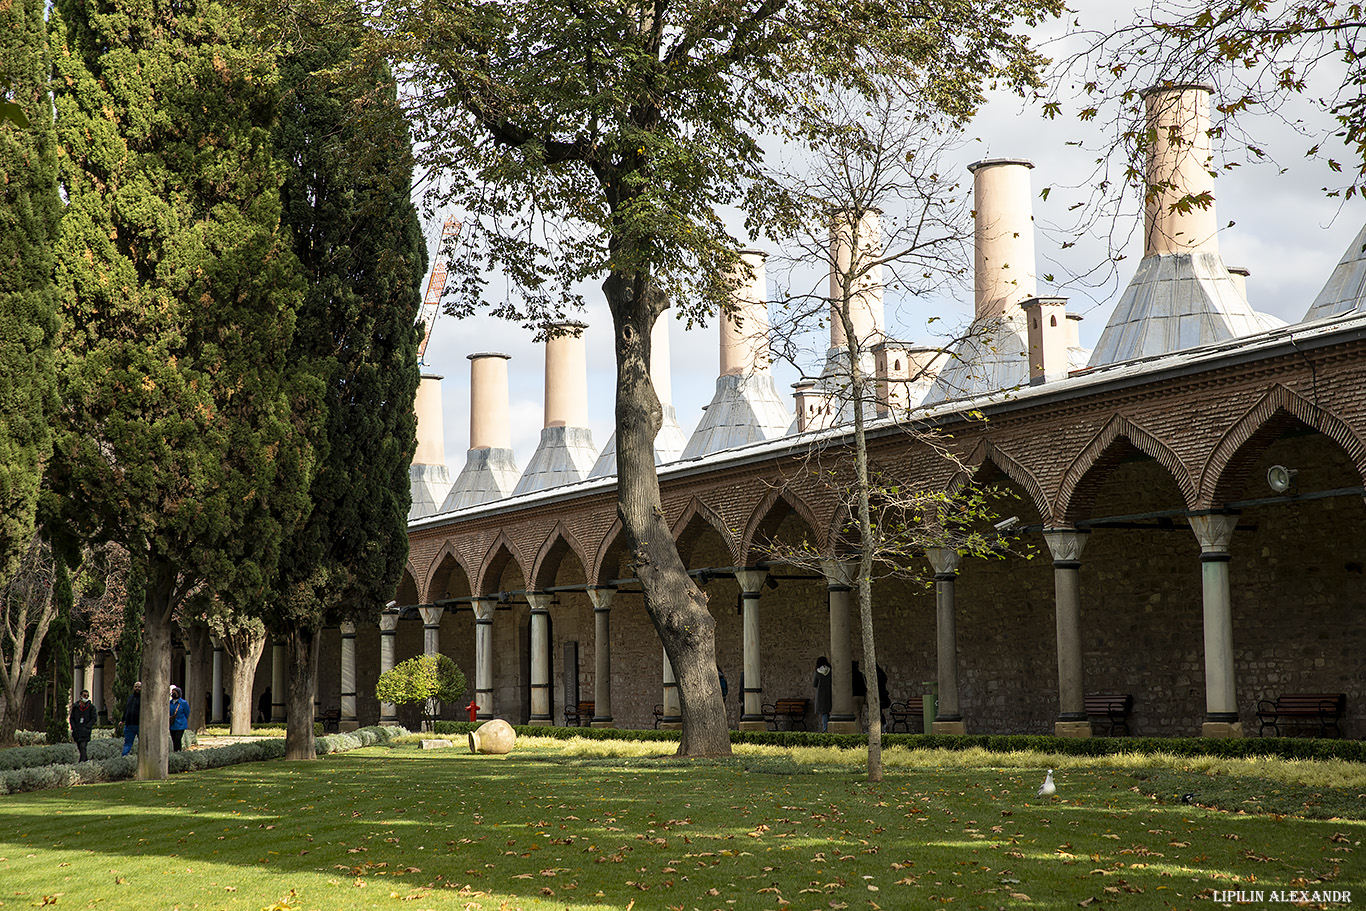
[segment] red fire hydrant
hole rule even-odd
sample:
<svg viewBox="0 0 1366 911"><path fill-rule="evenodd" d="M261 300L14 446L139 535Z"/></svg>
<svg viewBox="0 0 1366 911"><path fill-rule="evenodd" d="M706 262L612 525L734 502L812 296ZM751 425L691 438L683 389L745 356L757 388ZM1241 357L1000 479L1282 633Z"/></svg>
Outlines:
<svg viewBox="0 0 1366 911"><path fill-rule="evenodd" d="M466 707L470 721L472 722L477 720L477 715L479 708L475 701L472 700Z"/></svg>

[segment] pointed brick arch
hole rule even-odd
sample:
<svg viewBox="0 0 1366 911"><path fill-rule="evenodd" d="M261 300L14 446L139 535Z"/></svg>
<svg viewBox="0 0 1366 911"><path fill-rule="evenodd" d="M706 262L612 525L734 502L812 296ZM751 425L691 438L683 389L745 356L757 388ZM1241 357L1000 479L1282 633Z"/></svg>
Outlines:
<svg viewBox="0 0 1366 911"><path fill-rule="evenodd" d="M1167 472L1180 491L1186 508L1195 508L1199 497L1196 482L1188 468L1172 448L1123 414L1114 414L1076 457L1064 472L1052 518L1060 524L1067 524L1082 518L1077 512L1094 493L1093 486L1099 482L1095 469L1105 470L1107 456L1114 454L1117 446L1127 445L1158 462Z"/></svg>
<svg viewBox="0 0 1366 911"><path fill-rule="evenodd" d="M775 488L769 490L752 512L741 539L740 562L746 565L756 561L754 551L758 538L772 535L785 518L789 511L796 514L811 530L815 546L823 553L828 539L810 506L801 498L788 488Z"/></svg>
<svg viewBox="0 0 1366 911"><path fill-rule="evenodd" d="M1366 483L1366 446L1348 424L1333 414L1280 384L1276 384L1225 433L1207 459L1200 481L1200 495L1202 504L1218 504L1230 498L1232 486L1244 471L1280 433L1282 422L1296 423L1323 434L1343 449L1356 467L1359 474Z"/></svg>
<svg viewBox="0 0 1366 911"><path fill-rule="evenodd" d="M572 553L582 567L587 578L589 563L584 550L577 538L567 527L563 521L559 521L541 547L532 564L532 573L528 584L537 589L541 589L552 584L565 555Z"/></svg>
<svg viewBox="0 0 1366 911"><path fill-rule="evenodd" d="M710 528L718 534L731 554L733 560L738 559L736 536L713 509L694 496L672 526L671 532L684 564L688 564L693 544L703 529Z"/></svg>
<svg viewBox="0 0 1366 911"><path fill-rule="evenodd" d="M396 590L395 599L400 606L419 603L420 597L412 565L409 561L405 566Z"/></svg>
<svg viewBox="0 0 1366 911"><path fill-rule="evenodd" d="M430 603L443 598L448 589L451 573L457 569L463 574L467 582L472 586L473 576L469 567L456 550L452 542L448 539L443 544L435 557L430 563L422 592L423 602Z"/></svg>
<svg viewBox="0 0 1366 911"><path fill-rule="evenodd" d="M528 578L526 570L526 562L519 550L504 532L500 531L497 537L489 547L481 563L477 580L477 594L485 596L495 593L486 590L490 579L500 576L509 562L515 565L521 573L525 585Z"/></svg>
<svg viewBox="0 0 1366 911"><path fill-rule="evenodd" d="M946 487L947 492L956 493L962 490L973 477L979 475L984 465L988 462L1023 490L1033 504L1040 517L1049 517L1052 508L1042 486L1032 472L1009 453L990 440L981 439L963 462L970 470L957 472Z"/></svg>
<svg viewBox="0 0 1366 911"><path fill-rule="evenodd" d="M609 563L614 555L620 553L625 547L623 524L618 516L602 539L591 565L588 581L597 585L604 585L615 577L615 562Z"/></svg>

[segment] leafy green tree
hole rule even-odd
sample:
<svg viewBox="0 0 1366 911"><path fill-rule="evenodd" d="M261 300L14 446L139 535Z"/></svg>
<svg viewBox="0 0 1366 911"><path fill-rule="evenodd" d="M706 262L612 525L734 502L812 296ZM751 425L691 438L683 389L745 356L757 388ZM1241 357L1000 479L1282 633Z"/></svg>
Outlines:
<svg viewBox="0 0 1366 911"><path fill-rule="evenodd" d="M306 523L286 541L268 605L267 626L284 634L288 646L287 759L315 759L313 723L319 630L345 620L373 620L394 592L407 557L407 517L410 505L409 467L416 446L414 400L418 380L416 318L426 266L426 247L411 196L412 155L408 130L396 101L396 86L387 66L378 64L347 69L342 79L324 73L349 65L355 42L343 34L290 54L281 61L282 112L274 134L276 153L284 164L283 211L307 285L290 356L324 379L324 414L310 494L312 508Z"/></svg>
<svg viewBox="0 0 1366 911"><path fill-rule="evenodd" d="M0 102L12 112L0 122L0 586L9 581L33 536L35 509L43 468L51 449L50 416L56 404L53 344L58 327L54 297L54 264L52 249L61 211L57 187L57 148L48 83L50 63L42 0L15 0L0 7Z"/></svg>
<svg viewBox="0 0 1366 911"><path fill-rule="evenodd" d="M423 717L428 729L439 714L442 703L454 703L461 699L467 684L465 675L447 655L422 655L404 661L379 676L376 685L376 696L380 701L400 705L419 703L424 705Z"/></svg>
<svg viewBox="0 0 1366 911"><path fill-rule="evenodd" d="M288 357L302 288L296 261L280 226L279 171L268 136L278 106L278 79L272 55L252 42L231 7L217 1L60 0L57 6L57 118L67 199L57 250L63 328L59 372L63 403L56 485L86 537L123 542L146 572L141 680L147 693L138 752L138 778L166 777L171 640L175 611L192 595L220 592L246 605L261 601L277 562L281 540L306 514L319 385Z"/></svg>
<svg viewBox="0 0 1366 911"><path fill-rule="evenodd" d="M1005 0L999 3L829 3L824 0L736 0L722 4L606 2L568 8L546 0L513 4L380 5L385 51L411 79L415 140L425 166L442 174L438 195L464 208L471 254L455 259L459 314L480 306L479 269L490 261L502 267L519 291L496 304L497 312L536 328L581 304L573 290L581 281L600 280L613 321L617 375L618 510L627 549L645 593L645 604L678 679L683 723L680 754L728 754L729 736L715 667L714 624L705 596L688 578L665 519L652 455L663 412L649 378L651 328L671 304L688 320L702 319L723 305L742 243L726 231L722 210L738 207L752 233L779 231L791 222L791 201L763 170L764 142L783 137L805 139L818 129L825 89L868 95L884 79L927 109L966 119L982 100L985 83L1018 89L1038 87L1040 59L1021 28L1062 12L1060 0Z"/></svg>
<svg viewBox="0 0 1366 911"><path fill-rule="evenodd" d="M71 620L73 601L73 592L70 574L64 556L59 552L54 554L55 566L53 596L57 612L49 631L46 643L52 685L50 696L46 701L45 721L47 742L53 744L69 741L68 713L71 704L72 666Z"/></svg>

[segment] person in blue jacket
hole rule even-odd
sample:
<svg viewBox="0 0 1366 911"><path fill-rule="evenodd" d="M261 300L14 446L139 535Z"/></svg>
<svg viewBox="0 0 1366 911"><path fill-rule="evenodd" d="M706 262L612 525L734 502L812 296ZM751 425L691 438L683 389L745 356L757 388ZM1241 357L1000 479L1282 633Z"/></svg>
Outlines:
<svg viewBox="0 0 1366 911"><path fill-rule="evenodd" d="M188 726L189 704L182 696L180 689L172 685L169 709L170 721L170 733L174 751L181 751L183 735Z"/></svg>
<svg viewBox="0 0 1366 911"><path fill-rule="evenodd" d="M129 695L122 717L124 728L124 745L121 755L128 756L139 733L140 719L141 691L142 683L139 681L134 684L133 690Z"/></svg>

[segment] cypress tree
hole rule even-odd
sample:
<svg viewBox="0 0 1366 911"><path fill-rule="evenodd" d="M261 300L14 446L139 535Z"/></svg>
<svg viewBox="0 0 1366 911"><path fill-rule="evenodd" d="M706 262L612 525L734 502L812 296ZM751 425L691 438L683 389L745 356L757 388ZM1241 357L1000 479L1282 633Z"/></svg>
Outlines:
<svg viewBox="0 0 1366 911"><path fill-rule="evenodd" d="M281 61L282 113L273 141L286 173L281 195L284 213L308 285L290 356L324 378L325 414L311 490L312 510L305 525L286 543L266 625L285 634L289 645L289 669L287 759L315 759L312 725L318 631L344 619L373 619L395 589L407 557L406 523L410 504L409 468L415 447L414 397L418 382L416 317L426 265L425 246L411 196L412 153L408 131L397 107L395 81L385 65L348 66L355 43L345 36L328 38ZM340 71L341 77L317 75L320 71Z"/></svg>
<svg viewBox="0 0 1366 911"><path fill-rule="evenodd" d="M53 244L59 219L56 143L48 82L50 66L44 14L44 0L14 0L0 6L0 98L8 95L11 116L0 118L0 585L10 580L33 533L35 506L44 464L52 447L48 420L56 402L53 347L57 324L53 292Z"/></svg>
<svg viewBox="0 0 1366 911"><path fill-rule="evenodd" d="M271 54L251 41L237 11L215 0L58 0L56 106L68 203L57 246L59 299L64 323L58 370L65 414L57 443L60 486L72 521L88 522L87 533L121 542L143 564L146 576L142 621L143 736L139 738L138 778L165 778L168 758L168 699L173 615L192 594L224 593L249 604L263 597L283 538L306 513L318 386L287 357L302 289L287 236L280 228L279 171L268 140L278 103L278 77Z"/></svg>

